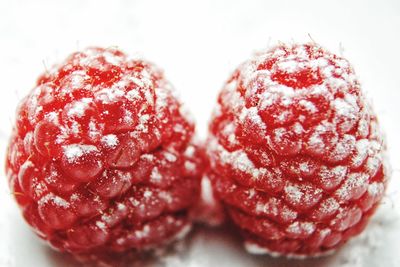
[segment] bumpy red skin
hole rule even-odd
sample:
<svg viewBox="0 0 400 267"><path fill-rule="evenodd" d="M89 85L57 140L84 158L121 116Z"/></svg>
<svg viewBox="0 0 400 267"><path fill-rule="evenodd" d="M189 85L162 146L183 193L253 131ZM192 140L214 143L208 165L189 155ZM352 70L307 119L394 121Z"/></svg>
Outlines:
<svg viewBox="0 0 400 267"><path fill-rule="evenodd" d="M16 124L12 134L7 154L6 169L10 186L26 220L40 237L46 240L56 249L76 254L96 254L146 249L161 245L180 236L189 229L191 223L188 216L188 211L198 199L202 162L198 146L193 144L194 124L187 119L162 72L152 64L138 59L130 59L123 53L115 49L90 48L71 55L67 60L39 78L36 87L22 101L17 109Z"/></svg>
<svg viewBox="0 0 400 267"><path fill-rule="evenodd" d="M383 195L386 183L384 156L385 149L377 125L377 120L363 96L353 70L345 59L330 53L316 44L299 45L279 45L247 61L236 70L227 82L219 96L217 106L210 124L207 151L210 159L211 169L209 176L213 183L215 193L227 210L232 221L241 231L246 241L246 247L250 252L301 257L321 255L332 251L363 230Z"/></svg>

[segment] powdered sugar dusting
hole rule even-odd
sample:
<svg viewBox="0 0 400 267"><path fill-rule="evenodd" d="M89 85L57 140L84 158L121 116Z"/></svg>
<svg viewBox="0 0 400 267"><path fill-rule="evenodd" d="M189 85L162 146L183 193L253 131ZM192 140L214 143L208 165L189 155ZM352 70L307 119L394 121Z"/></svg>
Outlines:
<svg viewBox="0 0 400 267"><path fill-rule="evenodd" d="M329 198L327 199L321 203L320 210L323 213L327 214L331 214L338 210L340 206L338 202L333 198Z"/></svg>
<svg viewBox="0 0 400 267"><path fill-rule="evenodd" d="M247 156L247 154L243 151L239 151L229 152L225 150L223 146L219 144L217 144L217 139L213 139L215 140L212 140L212 145L208 147L211 149L215 149L219 156L222 162L228 164L232 166L236 169L241 171L250 173L252 174L254 170L254 165Z"/></svg>
<svg viewBox="0 0 400 267"><path fill-rule="evenodd" d="M304 194L299 188L293 185L289 185L285 187L285 193L287 194L288 198L292 200L294 202L300 202L300 201Z"/></svg>
<svg viewBox="0 0 400 267"><path fill-rule="evenodd" d="M100 90L95 94L95 98L101 101L102 103L107 104L118 101L119 99L125 95L125 93L123 90L116 88L105 88L101 90Z"/></svg>
<svg viewBox="0 0 400 267"><path fill-rule="evenodd" d="M98 152L98 150L96 146L90 145L72 144L74 145L70 145L64 146L64 154L69 162L71 163L75 161L81 157L89 153L94 152Z"/></svg>
<svg viewBox="0 0 400 267"><path fill-rule="evenodd" d="M104 222L98 221L96 222L96 226L102 230L105 230L106 228L106 226Z"/></svg>
<svg viewBox="0 0 400 267"><path fill-rule="evenodd" d="M147 225L146 225L141 229L143 230L138 230L133 233L135 234L137 238L142 239L148 236L150 232L150 227Z"/></svg>
<svg viewBox="0 0 400 267"><path fill-rule="evenodd" d="M103 136L101 140L106 146L110 148L114 148L118 145L119 141L117 136L114 134L110 134Z"/></svg>
<svg viewBox="0 0 400 267"><path fill-rule="evenodd" d="M288 226L286 230L286 231L290 233L299 235L302 234L309 236L310 235L315 231L316 227L314 223L310 222L302 222L296 221Z"/></svg>
<svg viewBox="0 0 400 267"><path fill-rule="evenodd" d="M367 188L368 184L367 182L369 177L368 174L362 173L351 173L345 181L343 185L335 192L335 195L339 198L341 202L343 202L360 197L365 191Z"/></svg>
<svg viewBox="0 0 400 267"><path fill-rule="evenodd" d="M71 108L69 110L68 108L67 115L70 117L79 117L77 118L84 116L85 112L89 105L88 104L94 101L90 98L82 98L81 100L74 102Z"/></svg>
<svg viewBox="0 0 400 267"><path fill-rule="evenodd" d="M70 206L69 202L62 198L58 196L53 194L54 193L49 193L40 199L38 203L39 205L43 205L50 202L60 207L67 208Z"/></svg>
<svg viewBox="0 0 400 267"><path fill-rule="evenodd" d="M155 182L156 183L161 181L162 177L157 167L154 167L152 170L150 177L151 181Z"/></svg>

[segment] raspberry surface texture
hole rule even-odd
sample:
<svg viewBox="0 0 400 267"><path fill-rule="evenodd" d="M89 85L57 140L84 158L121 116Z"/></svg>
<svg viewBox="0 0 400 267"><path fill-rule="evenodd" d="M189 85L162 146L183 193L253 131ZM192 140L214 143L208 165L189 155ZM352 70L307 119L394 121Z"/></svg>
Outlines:
<svg viewBox="0 0 400 267"><path fill-rule="evenodd" d="M346 59L331 53L314 43L306 44L278 45L258 54L238 67L226 83L219 95L218 102L209 127L209 136L206 145L211 167L208 176L212 181L215 193L226 209L230 219L241 232L245 240L245 246L249 252L298 257L316 256L329 253L363 230L383 195L386 185L385 147L379 128L377 119L363 95L353 69Z"/></svg>
<svg viewBox="0 0 400 267"><path fill-rule="evenodd" d="M9 184L26 220L38 235L57 249L75 254L89 254L146 250L166 243L182 236L190 230L189 210L199 198L201 172L203 163L200 150L193 140L194 126L174 94L171 84L164 78L163 72L154 65L143 60L130 58L117 49L89 48L71 55L63 62L39 77L36 87L21 102L17 110L16 123L12 133L7 154L6 167Z"/></svg>

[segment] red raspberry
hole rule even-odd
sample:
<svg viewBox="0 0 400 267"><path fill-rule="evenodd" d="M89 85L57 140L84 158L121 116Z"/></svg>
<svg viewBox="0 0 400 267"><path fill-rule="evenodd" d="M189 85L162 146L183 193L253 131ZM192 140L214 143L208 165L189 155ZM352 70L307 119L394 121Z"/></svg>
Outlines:
<svg viewBox="0 0 400 267"><path fill-rule="evenodd" d="M385 149L378 128L377 119L360 91L360 86L348 61L325 50L316 44L294 45L281 44L245 62L233 74L219 95L217 107L211 122L207 148L211 166L209 175L213 183L215 192L226 208L232 221L239 227L245 238L247 247L250 252L292 256L314 256L332 251L362 231L383 195L386 183L385 165L383 161Z"/></svg>
<svg viewBox="0 0 400 267"><path fill-rule="evenodd" d="M63 63L39 78L37 85L18 107L16 125L12 134L7 155L6 168L10 185L27 221L39 235L57 249L75 254L84 253L122 252L132 249L139 251L166 243L189 229L191 223L188 217L189 209L198 199L201 172L203 168L197 145L193 145L194 124L187 119L181 105L171 91L171 86L157 67L142 60L130 59L123 53L115 49L90 48L73 54Z"/></svg>

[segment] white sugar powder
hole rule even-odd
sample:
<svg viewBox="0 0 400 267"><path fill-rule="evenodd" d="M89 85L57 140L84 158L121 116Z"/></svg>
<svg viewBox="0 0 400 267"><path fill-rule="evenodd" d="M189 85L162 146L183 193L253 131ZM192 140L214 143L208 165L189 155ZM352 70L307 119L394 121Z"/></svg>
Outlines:
<svg viewBox="0 0 400 267"><path fill-rule="evenodd" d="M108 135L103 136L101 140L103 144L104 143L107 147L113 148L117 146L119 142L118 137L116 135L112 134L108 134Z"/></svg>
<svg viewBox="0 0 400 267"><path fill-rule="evenodd" d="M39 205L47 204L45 203L51 202L60 207L67 208L71 205L64 199L60 197L53 194L54 193L49 193L40 199L38 203L39 203Z"/></svg>
<svg viewBox="0 0 400 267"><path fill-rule="evenodd" d="M86 110L89 106L90 103L94 101L93 100L92 98L81 98L83 99L73 102L72 106L68 109L67 113L68 117L80 117L84 116Z"/></svg>
<svg viewBox="0 0 400 267"><path fill-rule="evenodd" d="M84 155L95 151L98 152L98 151L97 147L92 145L73 144L71 145L67 145L63 147L64 149L64 154L69 162L71 163L73 162Z"/></svg>

